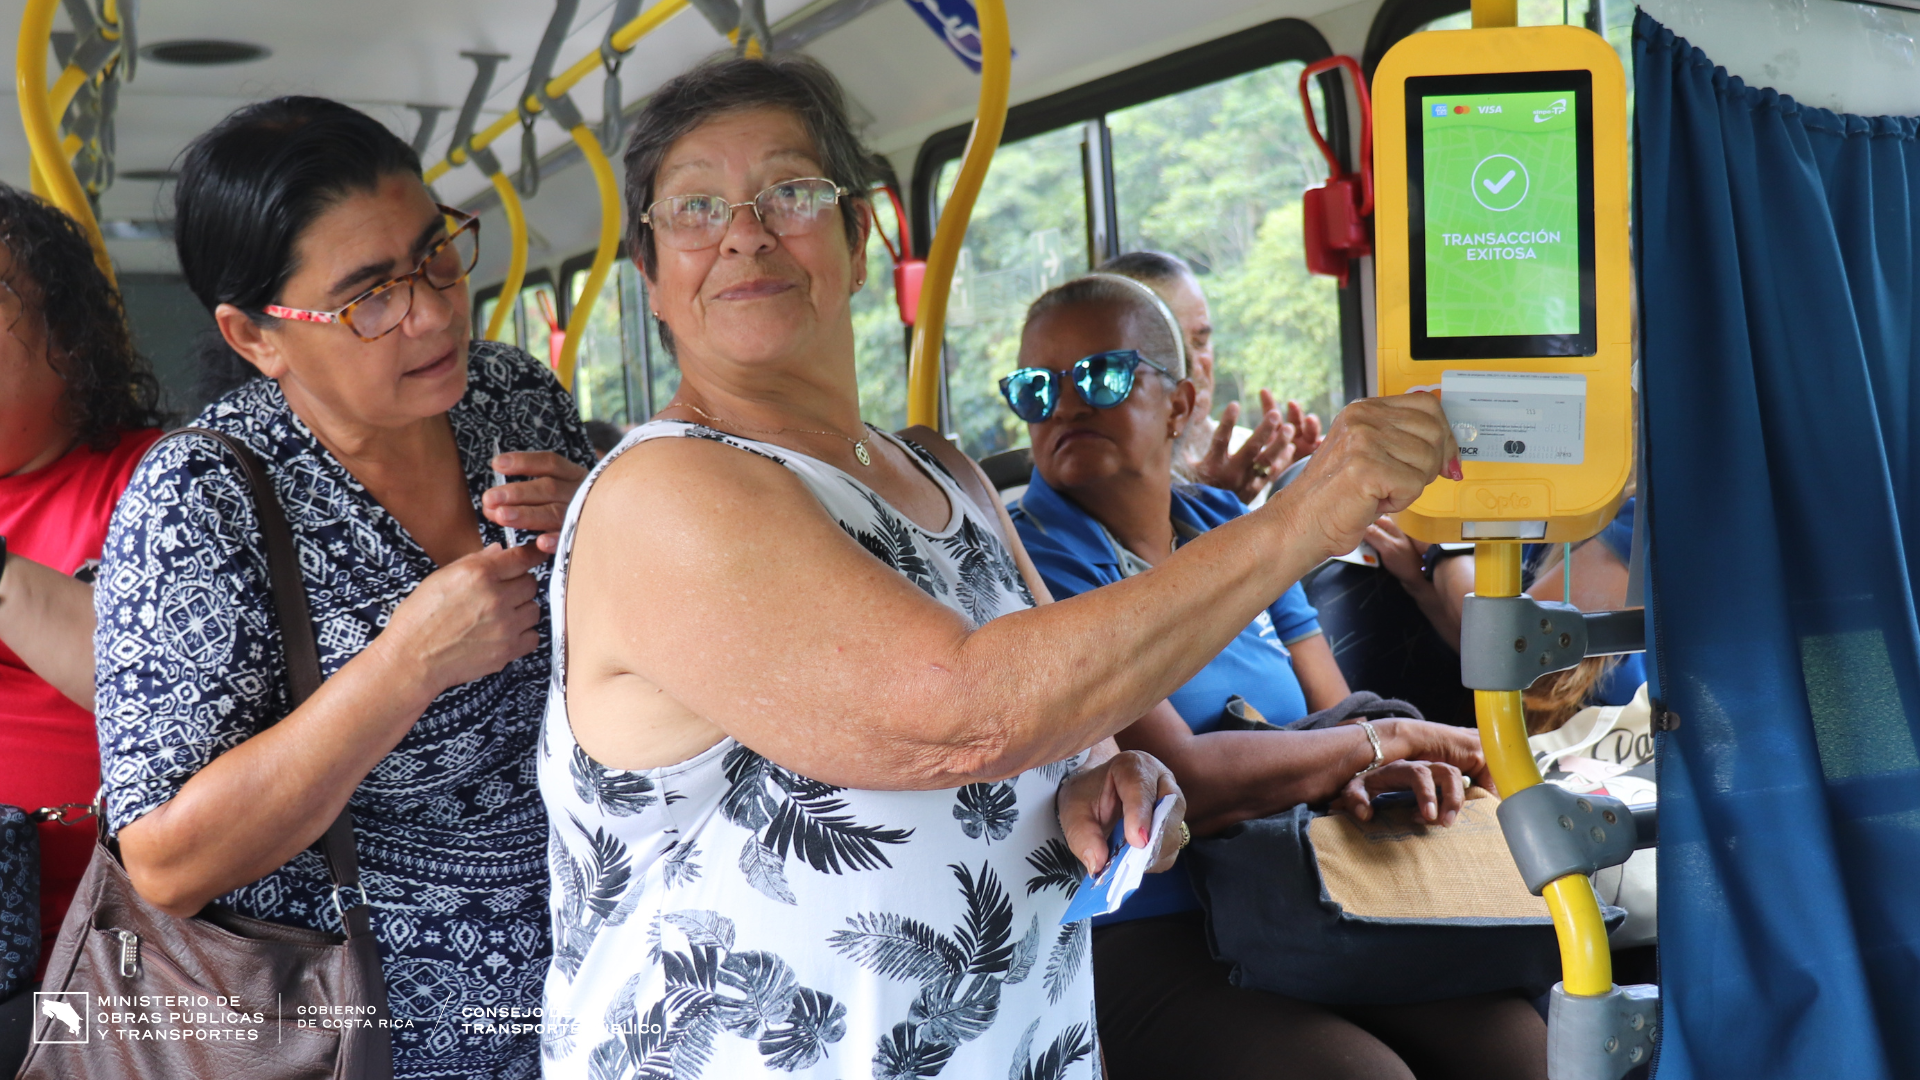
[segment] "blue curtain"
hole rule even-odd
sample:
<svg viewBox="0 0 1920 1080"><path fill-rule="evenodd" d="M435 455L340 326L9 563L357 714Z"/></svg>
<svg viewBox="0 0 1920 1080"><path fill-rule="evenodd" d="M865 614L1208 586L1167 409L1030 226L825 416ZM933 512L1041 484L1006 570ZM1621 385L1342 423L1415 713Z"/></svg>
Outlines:
<svg viewBox="0 0 1920 1080"><path fill-rule="evenodd" d="M1665 1016L1658 1077L1850 1078L1920 1077L1920 667L1912 567L1920 566L1914 431L1920 153L1915 118L1841 116L1741 82L1642 13L1635 24L1638 233L1652 620L1661 698L1681 719L1663 739L1661 769L1660 919Z"/></svg>

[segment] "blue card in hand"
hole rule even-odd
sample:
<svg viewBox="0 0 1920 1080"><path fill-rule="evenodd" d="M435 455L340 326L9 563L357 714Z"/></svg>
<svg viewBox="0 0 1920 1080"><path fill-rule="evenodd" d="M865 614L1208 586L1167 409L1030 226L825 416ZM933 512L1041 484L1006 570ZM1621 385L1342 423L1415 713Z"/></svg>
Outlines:
<svg viewBox="0 0 1920 1080"><path fill-rule="evenodd" d="M1116 823L1110 836L1108 863L1098 878L1089 875L1082 880L1061 920L1061 924L1070 924L1084 919L1117 911L1139 886L1159 847L1174 801L1174 795L1166 795L1156 803L1147 846L1136 849L1127 844L1124 835L1124 819Z"/></svg>

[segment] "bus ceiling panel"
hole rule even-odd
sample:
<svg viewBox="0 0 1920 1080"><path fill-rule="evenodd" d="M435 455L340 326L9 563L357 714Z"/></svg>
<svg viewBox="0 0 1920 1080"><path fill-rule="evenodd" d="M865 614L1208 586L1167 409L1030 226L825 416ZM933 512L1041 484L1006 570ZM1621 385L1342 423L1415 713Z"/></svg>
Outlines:
<svg viewBox="0 0 1920 1080"><path fill-rule="evenodd" d="M1009 3L1008 16L1014 49L1011 98L1016 107L1190 47L1230 36L1281 17L1311 18L1344 7L1338 0L1184 0L1177 4L1139 0L1049 0L1043 3ZM873 110L878 120L868 139L891 157L915 148L936 132L970 122L977 93L977 79L954 59L905 5L883 5L845 32L828 36L809 50L842 77L850 94Z"/></svg>
<svg viewBox="0 0 1920 1080"><path fill-rule="evenodd" d="M307 93L337 98L361 107L410 140L419 122L411 103L459 107L471 78L472 66L459 52L476 49L508 53L480 119L483 126L512 109L552 9L550 4L510 0L331 0L324 4L245 4L227 0L178 0L141 7L143 42L213 38L255 44L270 51L267 59L205 68L145 62L120 96L118 165L127 169L167 168L190 139L244 103L286 93ZM630 101L703 57L725 48L725 41L697 15L672 19L638 45L622 79ZM613 0L585 0L558 56L563 66L598 50L612 16ZM28 156L16 123L0 126L0 178L25 187ZM475 169L462 169L447 177L440 193L458 201L487 186ZM775 23L816 5L810 0L769 0L768 15ZM539 127L542 154L569 141L566 132L547 122ZM576 89L577 101L599 102L602 76L595 70ZM429 161L445 154L452 126L445 123L428 151ZM18 19L0 19L5 47L12 47ZM511 168L518 151L502 145ZM131 196L151 198L151 186Z"/></svg>

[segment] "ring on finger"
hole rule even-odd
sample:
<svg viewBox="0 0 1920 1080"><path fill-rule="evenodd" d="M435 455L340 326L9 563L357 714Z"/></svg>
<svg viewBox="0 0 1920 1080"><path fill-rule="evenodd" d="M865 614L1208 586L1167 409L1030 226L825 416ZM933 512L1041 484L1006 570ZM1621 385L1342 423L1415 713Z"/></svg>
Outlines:
<svg viewBox="0 0 1920 1080"><path fill-rule="evenodd" d="M1252 467L1252 471L1258 476L1264 479L1272 475L1273 471L1272 467L1268 464L1264 462L1256 462Z"/></svg>
<svg viewBox="0 0 1920 1080"><path fill-rule="evenodd" d="M1179 829L1180 841L1177 850L1183 850L1190 844L1192 839L1190 829L1187 823L1184 820L1179 823Z"/></svg>

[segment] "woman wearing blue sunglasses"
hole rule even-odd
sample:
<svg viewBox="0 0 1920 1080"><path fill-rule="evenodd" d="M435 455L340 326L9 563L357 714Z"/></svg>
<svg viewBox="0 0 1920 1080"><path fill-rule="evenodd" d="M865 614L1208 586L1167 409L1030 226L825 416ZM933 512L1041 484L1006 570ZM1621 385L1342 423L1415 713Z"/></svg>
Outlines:
<svg viewBox="0 0 1920 1080"><path fill-rule="evenodd" d="M1383 446L1406 446L1393 413L1432 402L1426 394L1350 405L1296 484L1252 513L1229 491L1173 483L1171 463L1177 441L1196 415L1194 386L1185 378L1176 320L1152 291L1130 278L1095 273L1045 293L1030 309L1019 353L1024 366L1001 382L1008 405L1029 425L1035 468L1011 518L1049 590L1060 599L1098 592L1131 578L1177 573L1191 553L1174 553L1215 528L1199 549L1257 520L1285 521L1296 544L1334 551L1346 534L1324 508L1327 493L1362 480L1365 456ZM1094 948L1098 1018L1109 1067L1117 1080L1174 1075L1264 1078L1284 1059L1292 1075L1351 1078L1471 1074L1513 1080L1544 1076L1545 1027L1524 997L1497 994L1387 1007L1334 1008L1229 985L1226 966L1213 959L1183 858L1172 871L1149 878L1118 912L1095 919ZM1398 717L1310 731L1228 730L1227 705L1236 695L1276 725L1340 704L1349 691L1299 584L1293 581L1183 684L1116 739L1121 747L1149 752L1171 767L1188 798L1188 820L1196 837L1303 803L1330 805L1366 819L1373 794L1411 790L1426 822L1450 825L1459 812L1468 778L1488 783L1476 733ZM1210 549L1216 575L1232 575L1231 562Z"/></svg>

